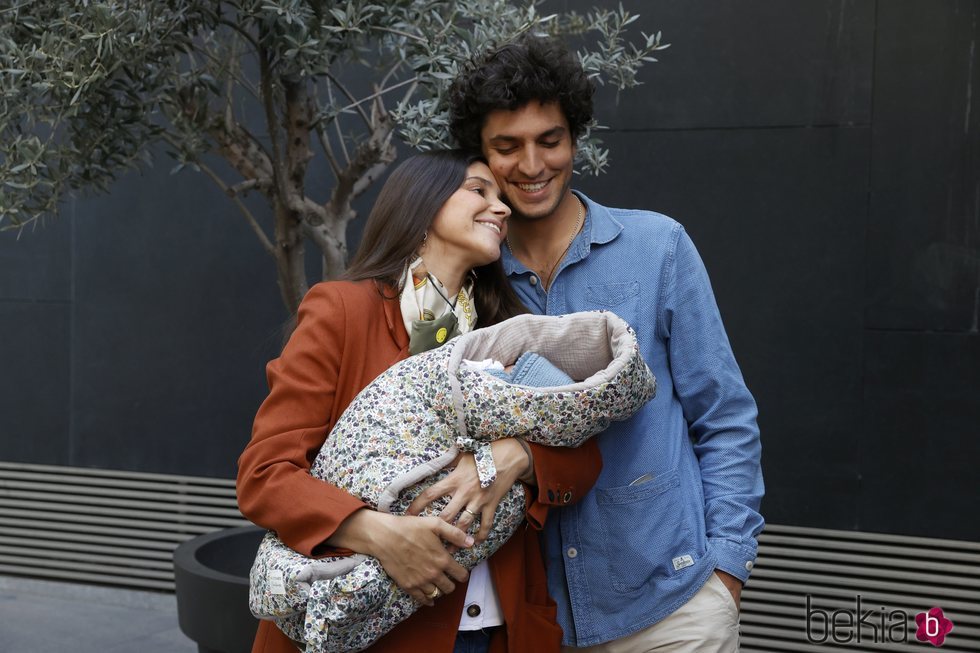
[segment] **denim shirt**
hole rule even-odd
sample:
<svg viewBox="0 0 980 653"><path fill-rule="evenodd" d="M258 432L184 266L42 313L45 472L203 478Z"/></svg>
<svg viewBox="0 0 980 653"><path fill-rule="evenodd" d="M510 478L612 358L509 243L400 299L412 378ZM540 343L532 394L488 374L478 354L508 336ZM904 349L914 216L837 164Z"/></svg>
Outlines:
<svg viewBox="0 0 980 653"><path fill-rule="evenodd" d="M557 604L565 645L588 646L623 637L662 620L690 599L717 568L746 581L754 563L763 520L758 511L764 490L760 462L761 451L755 401L746 387L734 357L702 261L682 225L663 215L647 211L606 208L577 193L588 208L583 228L572 244L546 293L537 277L503 247L503 266L520 298L535 313L553 315L600 308L615 312L635 328L645 360L658 380L658 395L630 420L614 424L598 437L604 468L594 488L578 504L552 510L544 527L549 589Z"/></svg>

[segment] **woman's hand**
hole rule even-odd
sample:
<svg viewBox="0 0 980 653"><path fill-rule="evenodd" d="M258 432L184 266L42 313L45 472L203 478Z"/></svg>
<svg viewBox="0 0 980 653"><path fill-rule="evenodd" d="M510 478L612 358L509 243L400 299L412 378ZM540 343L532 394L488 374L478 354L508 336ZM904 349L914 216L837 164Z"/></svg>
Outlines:
<svg viewBox="0 0 980 653"><path fill-rule="evenodd" d="M420 603L431 606L438 596L451 593L455 588L454 581L462 582L468 579L468 571L451 556L444 541L456 548L473 546L474 537L436 517L397 516L363 508L347 518L328 541L332 545L374 556L397 585Z"/></svg>
<svg viewBox="0 0 980 653"><path fill-rule="evenodd" d="M448 524L454 524L466 532L480 516L480 528L476 535L476 542L484 542L489 534L497 507L505 494L531 467L531 462L524 447L515 438L506 438L490 443L497 474L496 480L486 489L481 488L473 455L469 453L462 454L455 460L455 467L448 476L421 492L408 508L407 514L417 515L434 501L444 496L450 497L450 502L438 516Z"/></svg>

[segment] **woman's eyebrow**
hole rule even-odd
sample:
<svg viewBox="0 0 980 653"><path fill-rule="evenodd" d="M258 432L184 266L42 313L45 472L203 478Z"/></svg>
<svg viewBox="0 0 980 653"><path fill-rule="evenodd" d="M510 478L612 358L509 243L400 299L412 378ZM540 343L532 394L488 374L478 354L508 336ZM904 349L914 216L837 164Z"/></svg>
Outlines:
<svg viewBox="0 0 980 653"><path fill-rule="evenodd" d="M485 178L478 176L470 176L463 181L466 182L473 180L477 181L481 183L486 186L493 186L494 182Z"/></svg>

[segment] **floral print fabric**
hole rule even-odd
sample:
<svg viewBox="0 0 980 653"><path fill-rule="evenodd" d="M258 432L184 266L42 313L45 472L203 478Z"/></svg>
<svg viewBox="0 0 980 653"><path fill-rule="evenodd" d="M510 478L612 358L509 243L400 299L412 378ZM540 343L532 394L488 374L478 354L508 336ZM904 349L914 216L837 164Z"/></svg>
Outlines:
<svg viewBox="0 0 980 653"><path fill-rule="evenodd" d="M379 510L401 515L421 491L447 474L444 468L461 451L499 438L518 437L545 445L575 447L602 430L613 420L627 419L654 395L656 384L638 349L635 334L619 317L604 311L557 316L522 316L460 336L442 347L401 361L378 377L353 400L329 434L310 473L347 491ZM420 606L393 583L376 560L366 556L336 556L313 560L290 550L271 532L261 543L250 577L250 608L257 617L275 619L281 629L310 653L335 653L364 650ZM460 364L465 359L478 360L491 357L512 363L524 351L536 351L580 381L567 386L540 388L516 385ZM469 569L493 554L523 522L525 502L524 486L518 483L507 492L497 509L488 541L455 554L456 560ZM481 480L493 474L492 463L482 454ZM446 496L431 505L427 514L437 514L449 501Z"/></svg>

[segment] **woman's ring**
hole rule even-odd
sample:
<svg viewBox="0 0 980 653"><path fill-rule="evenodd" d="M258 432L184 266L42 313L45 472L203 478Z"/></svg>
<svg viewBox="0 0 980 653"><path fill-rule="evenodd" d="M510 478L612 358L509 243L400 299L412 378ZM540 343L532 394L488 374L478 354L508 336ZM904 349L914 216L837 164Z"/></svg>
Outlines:
<svg viewBox="0 0 980 653"><path fill-rule="evenodd" d="M426 598L430 599L434 599L438 598L441 594L441 590L437 587L432 590L432 592L426 593L425 594Z"/></svg>
<svg viewBox="0 0 980 653"><path fill-rule="evenodd" d="M464 512L468 514L475 519L479 517L479 513L469 510L468 508L464 508L463 511Z"/></svg>

